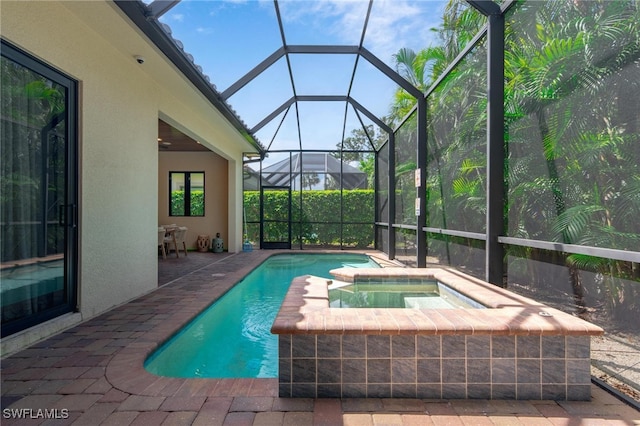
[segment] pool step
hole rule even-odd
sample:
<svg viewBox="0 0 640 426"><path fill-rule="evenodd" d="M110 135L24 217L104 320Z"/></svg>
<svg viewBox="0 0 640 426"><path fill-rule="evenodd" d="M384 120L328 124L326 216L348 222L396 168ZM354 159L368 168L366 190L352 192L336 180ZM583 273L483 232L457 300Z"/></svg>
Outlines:
<svg viewBox="0 0 640 426"><path fill-rule="evenodd" d="M439 297L417 297L405 297L404 299L405 307L413 309L450 309L455 308L451 304Z"/></svg>
<svg viewBox="0 0 640 426"><path fill-rule="evenodd" d="M354 283L337 280L333 280L329 281L331 282L328 286L328 290L333 290L338 289L352 293L354 292L351 290L347 290L345 287L353 286L353 284Z"/></svg>

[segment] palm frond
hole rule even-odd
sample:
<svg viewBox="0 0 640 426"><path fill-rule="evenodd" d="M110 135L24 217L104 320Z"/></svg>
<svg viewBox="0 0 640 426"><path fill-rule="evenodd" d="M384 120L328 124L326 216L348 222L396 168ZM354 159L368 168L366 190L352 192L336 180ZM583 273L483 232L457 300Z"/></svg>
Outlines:
<svg viewBox="0 0 640 426"><path fill-rule="evenodd" d="M574 244L581 242L583 238L585 229L591 222L593 214L606 210L603 206L595 205L579 205L568 208L557 217L551 229L554 234L554 240Z"/></svg>

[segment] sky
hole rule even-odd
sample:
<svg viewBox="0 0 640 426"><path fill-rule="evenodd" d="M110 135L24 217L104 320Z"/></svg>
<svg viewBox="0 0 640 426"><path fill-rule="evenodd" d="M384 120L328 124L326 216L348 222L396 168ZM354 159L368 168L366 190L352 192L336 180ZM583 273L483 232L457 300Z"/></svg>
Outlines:
<svg viewBox="0 0 640 426"><path fill-rule="evenodd" d="M170 27L174 38L180 41L218 90L222 92L283 45L283 41L279 30L274 2L270 0L183 0L159 19ZM298 95L349 95L378 117L387 115L397 85L361 57L358 61L353 86L349 89L356 62L356 55L325 54L321 55L293 54L289 56L293 77L293 86L284 57L232 96L227 101L250 129L293 96L294 92ZM393 55L401 48L410 48L416 51L437 43L436 33L430 30L439 26L445 0L374 0L363 46L394 69ZM278 5L283 22L286 43L290 45L359 45L368 6L368 0L279 0ZM348 137L353 129L361 127L355 111L344 102L299 102L297 112L295 107L275 118L255 134L262 144L272 150L299 148L301 137L303 149L334 149L344 136ZM297 119L300 119L300 136L298 132ZM362 116L366 125L372 122Z"/></svg>

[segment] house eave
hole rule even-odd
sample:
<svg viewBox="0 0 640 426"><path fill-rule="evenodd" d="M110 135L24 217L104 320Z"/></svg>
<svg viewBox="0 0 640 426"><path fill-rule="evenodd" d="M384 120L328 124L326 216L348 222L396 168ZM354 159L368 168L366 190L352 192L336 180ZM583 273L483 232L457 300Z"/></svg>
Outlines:
<svg viewBox="0 0 640 426"><path fill-rule="evenodd" d="M112 0L122 11L140 30L177 68L195 87L223 116L262 157L266 150L244 123L223 99L220 94L207 79L204 75L188 57L184 51L178 47L173 38L163 30L160 23L153 15L150 9L142 1L120 0Z"/></svg>

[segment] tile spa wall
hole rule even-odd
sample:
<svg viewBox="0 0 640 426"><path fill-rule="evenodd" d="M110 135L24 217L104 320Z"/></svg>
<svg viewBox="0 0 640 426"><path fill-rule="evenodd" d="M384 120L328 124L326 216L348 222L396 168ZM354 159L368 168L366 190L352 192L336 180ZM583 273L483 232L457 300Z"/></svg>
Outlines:
<svg viewBox="0 0 640 426"><path fill-rule="evenodd" d="M311 276L298 277L293 281L271 331L279 336L279 393L281 397L309 397L444 398L590 400L590 336L602 334L602 329L583 320L463 274L450 270L398 268L368 269L342 268L331 272L335 277L346 282L372 281L437 280L484 305L490 309L406 309L330 308L327 287L331 280Z"/></svg>

